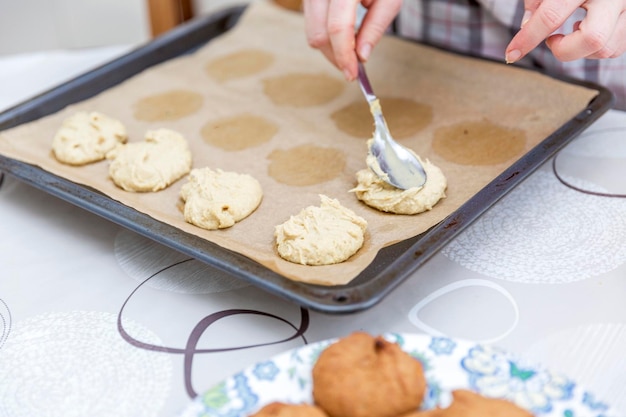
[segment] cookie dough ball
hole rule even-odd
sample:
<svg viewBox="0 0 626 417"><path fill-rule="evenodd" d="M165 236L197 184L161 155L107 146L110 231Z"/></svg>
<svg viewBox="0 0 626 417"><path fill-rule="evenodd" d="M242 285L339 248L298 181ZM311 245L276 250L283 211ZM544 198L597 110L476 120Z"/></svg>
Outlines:
<svg viewBox="0 0 626 417"><path fill-rule="evenodd" d="M414 412L403 415L402 417L533 417L533 415L528 411L507 400L501 399L488 398L467 390L456 390L452 392L453 401L448 408L438 408L431 410L420 412Z"/></svg>
<svg viewBox="0 0 626 417"><path fill-rule="evenodd" d="M64 120L62 125L53 138L52 149L55 156L60 162L71 165L83 165L104 159L107 153L119 144L125 143L128 137L125 126L119 121L97 112L79 112Z"/></svg>
<svg viewBox="0 0 626 417"><path fill-rule="evenodd" d="M343 262L352 256L362 247L367 226L366 220L356 214L351 210L341 205L338 200L320 194L321 206L310 206L303 209L284 223L275 227L275 236L278 253L284 259L291 262L306 265L329 265Z"/></svg>
<svg viewBox="0 0 626 417"><path fill-rule="evenodd" d="M382 180L370 169L364 169L357 172L356 176L358 185L350 192L354 192L357 198L369 206L384 212L399 214L417 214L431 209L444 197L447 186L447 181L442 171L428 160L423 160L418 157L427 174L427 181L423 186L403 190L388 184Z"/></svg>
<svg viewBox="0 0 626 417"><path fill-rule="evenodd" d="M109 174L115 184L126 191L139 192L154 192L164 189L190 171L192 163L192 156L185 138L180 134L174 131L166 129L147 131L144 141L119 145L105 156L111 161L109 169Z"/></svg>
<svg viewBox="0 0 626 417"><path fill-rule="evenodd" d="M422 402L426 388L426 381L421 363L401 349L399 345L390 342L381 337L375 337L363 332L355 332L331 345L322 351L312 370L314 402L332 417L394 417L418 409Z"/></svg>
<svg viewBox="0 0 626 417"><path fill-rule="evenodd" d="M317 406L305 404L290 404L278 402L273 402L263 407L257 412L250 417L328 417L326 413Z"/></svg>
<svg viewBox="0 0 626 417"><path fill-rule="evenodd" d="M260 183L254 178L248 175L231 172L225 172L219 169L202 168L192 170L188 178L188 182L181 189L180 195L184 202L184 217L187 222L205 229L212 230L230 227L250 215L260 204L263 194Z"/></svg>

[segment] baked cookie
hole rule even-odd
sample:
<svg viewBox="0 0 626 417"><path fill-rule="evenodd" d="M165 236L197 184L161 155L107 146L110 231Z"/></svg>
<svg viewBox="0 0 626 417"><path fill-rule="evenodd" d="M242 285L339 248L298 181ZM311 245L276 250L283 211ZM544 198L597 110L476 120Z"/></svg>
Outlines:
<svg viewBox="0 0 626 417"><path fill-rule="evenodd" d="M279 402L273 402L263 407L257 412L249 417L328 417L326 413L317 406L305 404L291 404Z"/></svg>
<svg viewBox="0 0 626 417"><path fill-rule="evenodd" d="M320 194L321 206L310 206L303 209L297 214L282 224L275 227L275 233L276 245L279 255L284 259L291 262L306 265L328 265L343 262L352 256L362 247L367 226L366 220L356 214L351 210L341 205L338 200Z"/></svg>
<svg viewBox="0 0 626 417"><path fill-rule="evenodd" d="M232 172L225 172L219 169L201 168L203 169L193 169L188 177L188 182L181 187L180 196L185 203L184 208L184 217L187 222L205 229L212 230L231 227L237 222L249 216L260 204L263 194L260 183L254 178L249 175Z"/></svg>
<svg viewBox="0 0 626 417"><path fill-rule="evenodd" d="M379 336L375 337L363 332L356 332L339 340L322 351L312 370L314 402L332 417L396 417L403 413L418 409L422 402L426 388L426 381L421 363L400 348L398 344L392 343Z"/></svg>
<svg viewBox="0 0 626 417"><path fill-rule="evenodd" d="M447 187L447 181L442 171L428 160L423 160L416 155L424 168L427 176L427 182L421 187L417 187L405 190L400 189L388 184L379 178L372 169L364 169L356 172L357 186L350 191L355 193L356 197L371 207L384 212L413 215L432 209L445 195L445 191ZM370 161L375 158L369 153L367 159L368 165L373 164L374 170L379 169L375 163Z"/></svg>
<svg viewBox="0 0 626 417"><path fill-rule="evenodd" d="M107 153L119 144L125 143L128 137L125 126L119 121L97 112L79 112L64 120L60 128L56 133L52 142L52 149L55 156L60 162L71 165L83 165L104 159Z"/></svg>
<svg viewBox="0 0 626 417"><path fill-rule="evenodd" d="M507 400L501 399L488 398L468 390L456 390L452 392L453 401L448 408L438 408L421 412L414 412L402 415L402 417L533 417L533 414L526 410Z"/></svg>
<svg viewBox="0 0 626 417"><path fill-rule="evenodd" d="M192 156L185 138L180 134L174 131L165 129L147 131L144 141L119 145L106 154L106 158L110 160L109 175L116 185L127 191L138 192L154 192L165 188L189 172L192 164Z"/></svg>

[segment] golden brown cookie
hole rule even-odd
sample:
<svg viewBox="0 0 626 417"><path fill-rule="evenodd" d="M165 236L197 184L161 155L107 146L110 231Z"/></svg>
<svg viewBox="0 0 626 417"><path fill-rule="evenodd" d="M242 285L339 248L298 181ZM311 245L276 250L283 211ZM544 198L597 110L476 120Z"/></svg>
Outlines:
<svg viewBox="0 0 626 417"><path fill-rule="evenodd" d="M273 402L266 405L249 417L327 417L323 410L316 406L305 404L291 404L279 402Z"/></svg>
<svg viewBox="0 0 626 417"><path fill-rule="evenodd" d="M379 336L375 337L363 332L355 332L331 345L322 352L312 370L314 401L332 417L394 417L419 408L426 390L426 382L421 363L400 348L398 344L392 343Z"/></svg>
<svg viewBox="0 0 626 417"><path fill-rule="evenodd" d="M412 412L401 416L403 417L534 417L531 413L526 410L507 400L490 398L481 395L467 390L456 390L452 392L453 400L449 407L445 408L438 408L431 410L420 412Z"/></svg>

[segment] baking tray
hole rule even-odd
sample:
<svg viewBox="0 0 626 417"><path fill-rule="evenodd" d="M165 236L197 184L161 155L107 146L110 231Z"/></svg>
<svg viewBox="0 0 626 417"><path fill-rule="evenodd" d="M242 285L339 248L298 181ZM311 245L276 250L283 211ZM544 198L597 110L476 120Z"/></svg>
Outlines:
<svg viewBox="0 0 626 417"><path fill-rule="evenodd" d="M94 189L73 182L55 175L35 166L0 155L0 170L40 189L223 271L304 307L328 314L352 313L364 310L378 303L446 244L610 108L613 102L613 95L604 87L591 83L556 77L568 82L596 90L598 94L581 112L558 129L513 164L446 218L422 234L382 249L371 264L349 284L331 287L292 281L241 255L164 223L116 201ZM156 64L193 51L232 28L244 11L245 5L226 9L200 19L192 20L143 46L119 58L3 112L0 116L0 131L30 122L60 110L70 104L90 98Z"/></svg>

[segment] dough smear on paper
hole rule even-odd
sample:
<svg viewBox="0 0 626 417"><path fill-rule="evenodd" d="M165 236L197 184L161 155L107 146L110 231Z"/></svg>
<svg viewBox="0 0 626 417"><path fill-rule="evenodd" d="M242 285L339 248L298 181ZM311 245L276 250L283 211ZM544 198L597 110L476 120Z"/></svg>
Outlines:
<svg viewBox="0 0 626 417"><path fill-rule="evenodd" d="M109 169L109 175L116 185L127 191L138 192L153 192L161 190L167 187L190 171L192 163L192 156L186 140L180 133L167 129L159 129L146 132L144 141L119 145L105 155L111 162Z"/></svg>
<svg viewBox="0 0 626 417"><path fill-rule="evenodd" d="M98 112L78 112L64 120L60 128L53 137L52 148L55 156L60 162L71 165L83 165L104 159L107 153L119 144L125 143L128 137L125 126L119 121Z"/></svg>
<svg viewBox="0 0 626 417"><path fill-rule="evenodd" d="M321 206L310 206L303 209L284 223L275 227L275 236L278 253L284 259L291 262L306 265L329 265L343 262L352 256L362 247L367 226L366 220L356 214L351 210L341 205L338 200L320 194Z"/></svg>
<svg viewBox="0 0 626 417"><path fill-rule="evenodd" d="M184 202L184 219L189 223L208 230L227 228L242 220L254 212L261 202L263 195L260 183L250 175L233 172L226 172L219 169L201 168L203 169L193 169L188 177L188 182L182 186L180 195Z"/></svg>
<svg viewBox="0 0 626 417"><path fill-rule="evenodd" d="M370 169L362 169L356 173L358 185L350 191L355 193L356 197L369 206L384 212L399 214L417 214L431 209L444 197L447 186L447 180L442 171L428 160L423 160L416 155L425 170L427 177L426 183L421 187L416 187L404 190L392 186L382 180ZM373 156L368 155L368 164Z"/></svg>

